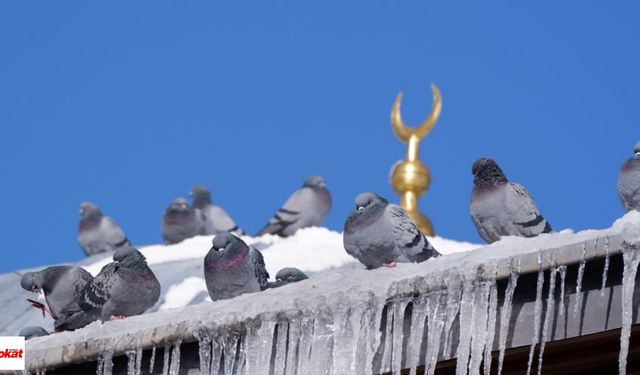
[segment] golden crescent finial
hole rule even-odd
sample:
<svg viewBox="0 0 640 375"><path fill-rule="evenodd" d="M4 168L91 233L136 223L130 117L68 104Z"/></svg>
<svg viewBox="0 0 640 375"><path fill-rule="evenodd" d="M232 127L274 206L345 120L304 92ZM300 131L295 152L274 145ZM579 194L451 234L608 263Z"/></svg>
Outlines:
<svg viewBox="0 0 640 375"><path fill-rule="evenodd" d="M409 141L410 137L414 135L421 139L425 137L432 129L437 121L441 112L442 107L441 96L439 89L435 84L431 84L431 88L433 95L433 102L431 112L426 120L419 127L413 128L409 128L403 123L400 111L403 94L402 91L398 94L392 108L391 117L392 128L395 134L401 141L405 142Z"/></svg>

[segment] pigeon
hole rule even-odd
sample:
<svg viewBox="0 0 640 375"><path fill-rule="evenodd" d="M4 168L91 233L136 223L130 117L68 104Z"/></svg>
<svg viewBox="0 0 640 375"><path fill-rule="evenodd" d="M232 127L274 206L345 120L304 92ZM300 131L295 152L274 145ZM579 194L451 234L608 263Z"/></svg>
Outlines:
<svg viewBox="0 0 640 375"><path fill-rule="evenodd" d="M308 279L308 276L298 269L293 267L286 267L277 272L276 277L275 275L276 281L274 282L269 282L269 288L275 288L286 285L292 283Z"/></svg>
<svg viewBox="0 0 640 375"><path fill-rule="evenodd" d="M321 225L331 209L332 203L331 195L329 191L326 187L324 178L320 176L310 176L304 183L301 188L291 195L285 203L271 219L264 228L259 231L257 237L268 233L285 237L291 236L299 229L308 227Z"/></svg>
<svg viewBox="0 0 640 375"><path fill-rule="evenodd" d="M402 208L394 204L389 204L387 200L375 193L362 193L355 198L355 209L349 214L344 227L343 243L346 252L358 260L369 269L378 268L382 266L393 267L396 262L409 263L419 263L440 255L429 242Z"/></svg>
<svg viewBox="0 0 640 375"><path fill-rule="evenodd" d="M551 233L552 229L549 223L541 214L531 196L523 186L515 183L510 183L497 163L492 159L483 157L475 161L472 167L472 173L474 177L474 186L472 190L470 209L471 218L477 229L480 236L489 244L499 240L501 236L509 236L534 237L542 233Z"/></svg>
<svg viewBox="0 0 640 375"><path fill-rule="evenodd" d="M44 295L44 303L35 300L27 299L33 306L42 310L44 316L46 312L50 314L54 320L54 328L58 331L58 324L66 319L66 315L64 309L75 304L77 306L78 299L84 288L93 278L90 273L80 267L72 266L51 266L37 272L28 272L23 275L21 279L21 285L23 289L40 295Z"/></svg>
<svg viewBox="0 0 640 375"><path fill-rule="evenodd" d="M250 247L241 239L230 233L222 233L215 236L212 242L212 247L204 258L204 273L207 289L212 301L231 298L244 293L258 292L267 288L269 275L266 268L263 256L257 249Z"/></svg>
<svg viewBox="0 0 640 375"><path fill-rule="evenodd" d="M634 156L629 159L622 165L617 181L617 189L618 195L626 211L635 210L640 210L640 141L634 146Z"/></svg>
<svg viewBox="0 0 640 375"><path fill-rule="evenodd" d="M170 206L165 210L162 223L162 236L166 244L174 244L197 235L204 234L204 218L200 210L189 206L185 198L180 197L174 200Z"/></svg>
<svg viewBox="0 0 640 375"><path fill-rule="evenodd" d="M104 252L114 251L120 248L130 246L130 242L114 219L103 215L101 211L94 203L88 202L83 202L79 209L81 217L78 234L78 241L81 247L87 256Z"/></svg>
<svg viewBox="0 0 640 375"><path fill-rule="evenodd" d="M24 336L26 341L32 338L42 336L46 336L50 333L43 328L38 326L29 326L20 330L18 336Z"/></svg>
<svg viewBox="0 0 640 375"><path fill-rule="evenodd" d="M113 255L114 262L105 265L100 272L92 281L85 286L77 302L77 308L73 306L64 312L70 317L59 325L65 329L78 329L96 320L107 321L141 314L151 307L158 301L161 289L160 284L153 272L148 266L144 257L135 247L128 247L117 250Z"/></svg>
<svg viewBox="0 0 640 375"><path fill-rule="evenodd" d="M239 235L245 234L244 233L225 211L220 207L212 204L211 195L205 186L194 186L189 194L192 196L192 207L199 209L204 217L204 234L211 235L226 232L233 232Z"/></svg>

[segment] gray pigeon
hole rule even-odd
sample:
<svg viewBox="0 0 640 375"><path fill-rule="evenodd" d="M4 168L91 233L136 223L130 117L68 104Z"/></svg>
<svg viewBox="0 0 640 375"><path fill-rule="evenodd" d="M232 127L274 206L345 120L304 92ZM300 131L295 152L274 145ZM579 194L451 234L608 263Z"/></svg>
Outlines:
<svg viewBox="0 0 640 375"><path fill-rule="evenodd" d="M212 247L204 258L204 273L207 289L212 300L229 299L244 293L258 292L267 288L269 275L266 268L262 254L257 250L248 246L244 241L230 233L220 233L212 241Z"/></svg>
<svg viewBox="0 0 640 375"><path fill-rule="evenodd" d="M103 215L100 209L94 204L90 202L85 202L81 204L79 211L81 215L77 240L86 255L91 255L104 252L113 251L130 245L129 241L114 219Z"/></svg>
<svg viewBox="0 0 640 375"><path fill-rule="evenodd" d="M43 328L38 326L29 326L20 330L18 336L23 336L27 340L28 340L34 337L46 336L50 333Z"/></svg>
<svg viewBox="0 0 640 375"><path fill-rule="evenodd" d="M617 182L617 189L618 195L626 211L634 210L640 210L640 141L635 145L634 152L634 156L629 159L622 165Z"/></svg>
<svg viewBox="0 0 640 375"><path fill-rule="evenodd" d="M186 239L199 235L204 234L204 218L200 210L189 206L185 198L180 197L173 201L171 205L165 210L162 223L162 236L166 244L173 244L178 243Z"/></svg>
<svg viewBox="0 0 640 375"><path fill-rule="evenodd" d="M64 310L69 306L77 305L78 299L86 285L93 279L90 273L80 267L72 266L51 266L37 272L28 272L23 275L21 279L21 285L23 289L40 295L44 295L45 303L29 299L28 300L33 306L42 310L44 315L45 311L49 313L54 320L54 328L59 331L58 324L67 318Z"/></svg>
<svg viewBox="0 0 640 375"><path fill-rule="evenodd" d="M418 263L440 255L428 241L401 207L394 204L389 204L387 200L374 193L364 193L357 196L355 200L355 208L349 215L345 223L343 241L346 252L357 259L369 269L385 266L392 267L397 262L410 263L414 262Z"/></svg>
<svg viewBox="0 0 640 375"><path fill-rule="evenodd" d="M551 227L541 214L531 196L523 186L509 182L501 169L493 159L483 157L475 161L472 167L472 173L474 177L474 186L472 190L470 209L471 218L477 229L480 236L489 244L499 240L501 236L509 236L534 237L542 233L548 233L552 231Z"/></svg>
<svg viewBox="0 0 640 375"><path fill-rule="evenodd" d="M310 176L304 183L301 188L291 195L285 203L271 219L265 227L257 233L257 237L268 233L285 237L291 236L299 229L308 227L321 225L331 209L332 203L331 195L329 191L326 187L324 178L320 176Z"/></svg>
<svg viewBox="0 0 640 375"><path fill-rule="evenodd" d="M286 267L277 272L276 277L275 275L276 281L274 282L269 282L269 288L275 288L286 285L292 283L308 279L308 276L298 269L293 267Z"/></svg>
<svg viewBox="0 0 640 375"><path fill-rule="evenodd" d="M65 329L78 329L98 319L105 321L141 314L151 307L158 301L161 289L160 284L153 272L148 266L144 256L136 249L132 247L116 250L113 256L114 262L105 265L97 276L89 283L84 288L77 303L78 309L74 306L67 308L65 312L70 317L59 325Z"/></svg>
<svg viewBox="0 0 640 375"><path fill-rule="evenodd" d="M206 187L198 185L193 187L190 193L192 197L192 207L200 210L204 217L204 234L208 235L226 232L233 232L239 235L245 234L244 233L225 211L225 210L218 206L213 205L210 192L208 191Z"/></svg>

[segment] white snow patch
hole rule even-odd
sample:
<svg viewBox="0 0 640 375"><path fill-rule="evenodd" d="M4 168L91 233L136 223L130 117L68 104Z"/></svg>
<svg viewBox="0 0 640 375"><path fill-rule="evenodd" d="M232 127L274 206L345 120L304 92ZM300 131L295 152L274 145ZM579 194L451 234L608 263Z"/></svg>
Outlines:
<svg viewBox="0 0 640 375"><path fill-rule="evenodd" d="M164 302L158 309L178 308L186 306L199 294L202 292L207 293L207 290L204 278L198 277L189 277L180 283L171 286L164 298Z"/></svg>
<svg viewBox="0 0 640 375"><path fill-rule="evenodd" d="M295 235L287 238L282 238L278 236L266 235L259 237L242 236L241 238L250 246L254 246L262 251L268 271L274 276L277 271L285 267L296 267L305 272L316 272L343 266L357 261L344 251L342 233L336 232L323 227L312 227L298 230ZM144 246L139 249L146 258L149 265L192 259L203 259L211 247L211 242L214 236L197 236L172 245L154 245ZM441 254L450 254L478 248L483 245L466 242L460 242L435 236L428 239ZM99 273L103 266L109 263L111 259L107 257L84 268L94 276Z"/></svg>

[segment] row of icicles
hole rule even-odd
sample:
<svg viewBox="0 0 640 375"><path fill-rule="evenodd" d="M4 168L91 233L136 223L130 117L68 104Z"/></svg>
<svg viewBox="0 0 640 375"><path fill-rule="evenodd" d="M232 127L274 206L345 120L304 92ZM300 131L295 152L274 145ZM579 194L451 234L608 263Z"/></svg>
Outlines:
<svg viewBox="0 0 640 375"><path fill-rule="evenodd" d="M490 373L492 357L491 353L497 336L499 353L496 373L501 375L512 308L512 303L519 276L519 263L515 262L503 298L498 317L498 290L495 279L470 281L415 297L388 301L371 299L368 304L350 305L345 304L323 309L311 315L279 320L265 320L248 324L241 330L231 331L205 332L200 328L194 328L193 333L198 342L201 374L250 374L254 375L325 374L365 374L390 372L395 375L400 373L403 368L409 368L412 375L416 374L419 365L424 365L425 375L434 373L439 356L452 357L457 356L456 375ZM549 325L553 318L556 288L560 293L558 312L560 316L570 313L577 319L582 297L582 280L586 263L586 242L582 249L582 260L578 267L575 310L571 312L565 311L565 282L567 266L552 266L549 270L548 296L543 296L544 276L542 253L538 254L538 274L534 309L533 336L530 348L526 373L542 373L544 347L550 336ZM622 322L619 373L625 374L632 319L633 288L640 255L640 250L629 248L623 250ZM127 374L134 375L140 374L144 366L152 373L155 366L156 348L152 348L150 362L142 363L142 346L126 352L128 359ZM182 340L164 347L162 374L177 375L180 369L180 347ZM111 375L113 367L112 358L116 346L114 342L97 361L97 375ZM608 239L605 239L606 254L600 295L604 295L609 263ZM457 341L452 336L454 323L457 317L459 325ZM532 369L535 350L539 344L537 369ZM410 314L410 330L405 328L405 318ZM184 333L188 330L184 326L177 328ZM543 301L546 297L546 308L543 315ZM497 321L500 329L496 332Z"/></svg>

